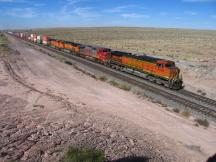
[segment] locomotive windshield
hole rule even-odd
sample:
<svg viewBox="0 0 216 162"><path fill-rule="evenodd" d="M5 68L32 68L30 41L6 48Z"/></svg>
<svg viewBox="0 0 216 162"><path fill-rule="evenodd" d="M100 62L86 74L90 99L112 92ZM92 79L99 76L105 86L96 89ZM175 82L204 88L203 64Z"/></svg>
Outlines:
<svg viewBox="0 0 216 162"><path fill-rule="evenodd" d="M112 50L108 49L103 49L103 52L110 52Z"/></svg>
<svg viewBox="0 0 216 162"><path fill-rule="evenodd" d="M175 67L175 63L174 62L170 62L165 65L167 68L171 68Z"/></svg>

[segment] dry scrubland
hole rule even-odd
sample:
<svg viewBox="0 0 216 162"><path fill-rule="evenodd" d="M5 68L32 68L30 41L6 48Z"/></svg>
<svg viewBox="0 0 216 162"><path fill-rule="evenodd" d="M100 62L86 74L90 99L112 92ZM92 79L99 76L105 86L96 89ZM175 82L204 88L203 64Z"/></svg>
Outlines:
<svg viewBox="0 0 216 162"><path fill-rule="evenodd" d="M141 53L146 53L149 55L163 55L168 56L174 58L185 60L206 60L216 58L216 31L193 30L171 29L165 29L143 28L60 28L56 29L46 29L34 30L37 32L43 34L47 34L55 38L56 38L89 44L101 45L107 47L129 51Z"/></svg>

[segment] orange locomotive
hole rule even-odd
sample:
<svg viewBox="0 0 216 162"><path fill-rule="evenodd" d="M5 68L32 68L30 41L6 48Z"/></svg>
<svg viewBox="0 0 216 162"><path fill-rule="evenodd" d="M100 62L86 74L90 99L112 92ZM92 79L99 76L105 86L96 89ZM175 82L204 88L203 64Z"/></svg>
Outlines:
<svg viewBox="0 0 216 162"><path fill-rule="evenodd" d="M50 45L55 47L56 48L60 49L64 49L74 52L80 52L80 47L75 43L67 41L52 39L48 40L50 41Z"/></svg>
<svg viewBox="0 0 216 162"><path fill-rule="evenodd" d="M64 49L64 42L60 40L52 39L50 39L50 45L56 48L60 49Z"/></svg>
<svg viewBox="0 0 216 162"><path fill-rule="evenodd" d="M80 52L80 48L77 44L72 42L64 41L64 48L71 51L76 52Z"/></svg>
<svg viewBox="0 0 216 162"><path fill-rule="evenodd" d="M119 68L125 71L131 72L138 75L151 81L156 82L159 84L162 84L170 88L175 89L181 89L183 84L182 79L180 75L180 69L176 67L174 62L173 61L165 60L148 56L144 55L142 56L132 55L131 53L127 53L118 51L112 51L111 55L110 64L111 67Z"/></svg>

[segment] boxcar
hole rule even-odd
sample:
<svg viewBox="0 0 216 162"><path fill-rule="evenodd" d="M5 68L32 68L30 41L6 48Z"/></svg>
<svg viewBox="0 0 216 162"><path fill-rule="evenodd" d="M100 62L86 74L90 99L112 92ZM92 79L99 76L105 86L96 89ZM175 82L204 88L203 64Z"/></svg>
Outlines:
<svg viewBox="0 0 216 162"><path fill-rule="evenodd" d="M34 40L33 35L34 34L30 34L30 40L33 41Z"/></svg>
<svg viewBox="0 0 216 162"><path fill-rule="evenodd" d="M42 44L47 45L48 45L49 39L49 37L44 35L42 37Z"/></svg>
<svg viewBox="0 0 216 162"><path fill-rule="evenodd" d="M35 34L33 34L33 42L37 42L37 35Z"/></svg>
<svg viewBox="0 0 216 162"><path fill-rule="evenodd" d="M41 35L37 35L37 43L41 44L42 42L42 36Z"/></svg>
<svg viewBox="0 0 216 162"><path fill-rule="evenodd" d="M23 38L24 37L24 33L20 33L20 38Z"/></svg>

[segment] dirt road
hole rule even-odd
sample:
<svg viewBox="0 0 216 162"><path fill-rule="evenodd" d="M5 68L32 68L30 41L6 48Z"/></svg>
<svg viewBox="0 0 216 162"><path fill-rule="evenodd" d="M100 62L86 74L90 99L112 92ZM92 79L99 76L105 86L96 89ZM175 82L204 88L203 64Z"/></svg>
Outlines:
<svg viewBox="0 0 216 162"><path fill-rule="evenodd" d="M209 128L196 127L193 122L166 110L158 105L142 99L131 93L123 91L108 84L94 79L86 75L70 66L40 52L35 50L19 41L11 37L9 37L11 47L15 50L19 51L11 56L9 64L5 66L5 62L1 58L0 65L0 107L1 111L0 120L0 128L1 134L0 147L1 159L6 161L13 159L28 161L57 161L62 158L65 149L70 145L95 147L104 150L108 159L112 160L133 155L148 157L150 161L204 161L216 151L216 138L215 140L216 129L212 123Z"/></svg>

